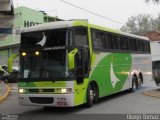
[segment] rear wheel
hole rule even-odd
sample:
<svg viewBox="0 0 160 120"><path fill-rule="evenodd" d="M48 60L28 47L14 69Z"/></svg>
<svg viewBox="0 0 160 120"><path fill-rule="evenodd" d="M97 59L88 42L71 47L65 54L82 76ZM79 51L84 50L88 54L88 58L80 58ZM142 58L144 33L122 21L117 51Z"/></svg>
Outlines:
<svg viewBox="0 0 160 120"><path fill-rule="evenodd" d="M137 85L137 78L134 76L133 75L132 82L132 86L131 91L134 92L135 92L138 86Z"/></svg>
<svg viewBox="0 0 160 120"><path fill-rule="evenodd" d="M141 88L142 86L142 78L143 80L142 76L139 76L138 81L138 88Z"/></svg>

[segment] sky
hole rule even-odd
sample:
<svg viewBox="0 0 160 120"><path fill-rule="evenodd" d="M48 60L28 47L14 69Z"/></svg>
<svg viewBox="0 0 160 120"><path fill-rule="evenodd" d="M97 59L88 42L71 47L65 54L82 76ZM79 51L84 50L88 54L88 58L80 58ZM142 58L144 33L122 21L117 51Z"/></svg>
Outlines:
<svg viewBox="0 0 160 120"><path fill-rule="evenodd" d="M138 15L139 14L150 14L154 17L156 17L159 13L160 15L160 4L156 5L150 2L151 3L146 3L145 0L63 0L65 1L75 5L79 7L83 8L100 15L105 17L106 19L97 16L77 8L63 2L59 0L13 0L15 8L21 6L23 6L38 10L44 11L48 14L52 16L58 16L58 18L66 20L77 19L87 19L90 23L98 25L115 29L120 29L127 21L129 17ZM113 21L117 21L118 22L113 22ZM110 19L112 20L108 20L108 19Z"/></svg>

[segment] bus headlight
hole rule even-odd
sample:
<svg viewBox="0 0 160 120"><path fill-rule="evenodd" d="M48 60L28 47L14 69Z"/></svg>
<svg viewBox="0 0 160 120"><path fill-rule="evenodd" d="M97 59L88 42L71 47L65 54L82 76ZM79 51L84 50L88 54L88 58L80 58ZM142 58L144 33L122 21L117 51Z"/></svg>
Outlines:
<svg viewBox="0 0 160 120"><path fill-rule="evenodd" d="M20 94L22 94L26 91L24 89L20 89L18 90Z"/></svg>
<svg viewBox="0 0 160 120"><path fill-rule="evenodd" d="M28 54L26 52L22 52L22 56L26 56Z"/></svg>
<svg viewBox="0 0 160 120"><path fill-rule="evenodd" d="M40 52L39 51L35 51L35 55L38 56L40 55Z"/></svg>
<svg viewBox="0 0 160 120"><path fill-rule="evenodd" d="M61 93L66 93L67 91L67 89L61 89Z"/></svg>
<svg viewBox="0 0 160 120"><path fill-rule="evenodd" d="M59 93L63 93L63 94L67 93L71 93L72 92L72 88L61 88L57 89L58 94Z"/></svg>

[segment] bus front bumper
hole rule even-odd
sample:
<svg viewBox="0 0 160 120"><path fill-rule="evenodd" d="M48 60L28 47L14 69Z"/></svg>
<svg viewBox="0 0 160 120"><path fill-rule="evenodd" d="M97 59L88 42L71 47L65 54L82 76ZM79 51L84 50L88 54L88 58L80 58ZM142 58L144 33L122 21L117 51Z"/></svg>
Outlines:
<svg viewBox="0 0 160 120"><path fill-rule="evenodd" d="M31 105L47 106L65 107L70 107L74 106L74 93L70 93L72 94L19 94L19 101L20 105L33 106Z"/></svg>

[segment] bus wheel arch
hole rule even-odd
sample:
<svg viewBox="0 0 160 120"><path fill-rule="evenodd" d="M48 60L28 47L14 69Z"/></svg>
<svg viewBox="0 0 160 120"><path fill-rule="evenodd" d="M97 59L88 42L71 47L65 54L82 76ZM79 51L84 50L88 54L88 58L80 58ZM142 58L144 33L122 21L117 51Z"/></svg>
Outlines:
<svg viewBox="0 0 160 120"><path fill-rule="evenodd" d="M86 95L86 106L89 107L93 106L94 102L97 102L99 98L99 90L98 85L96 81L91 81L88 85Z"/></svg>

